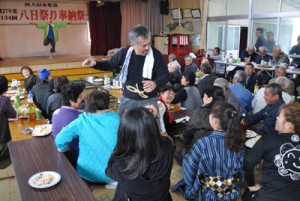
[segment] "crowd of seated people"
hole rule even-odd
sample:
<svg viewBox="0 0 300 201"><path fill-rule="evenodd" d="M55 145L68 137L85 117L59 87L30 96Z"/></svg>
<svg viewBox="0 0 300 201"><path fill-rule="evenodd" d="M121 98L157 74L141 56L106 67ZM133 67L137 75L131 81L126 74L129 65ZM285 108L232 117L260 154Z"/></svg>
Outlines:
<svg viewBox="0 0 300 201"><path fill-rule="evenodd" d="M299 123L291 120L292 115L290 111L296 111L300 110L299 104L292 104L291 94L287 93L291 82L286 77L286 66L276 69L276 78L267 85L254 94L254 86L257 82L258 76L255 71L253 61L260 64L271 62L276 65L283 63L289 64L279 46L273 44L273 57L268 54L268 49L264 45L258 47L259 52L256 56L254 45L249 45L243 53L243 60L247 62L243 71L235 71L232 85L224 78L216 78L214 69L205 58L198 67L188 54L185 58L185 67L182 73L175 54L170 54L168 68L170 75L170 82L159 90L158 105L158 111L154 108L148 109L141 107L126 110L122 116L108 109L109 98L107 94L99 91L94 91L85 98L84 86L80 84L70 83L66 77L60 76L51 79L51 72L45 68L38 70L39 76L35 77L31 69L24 66L21 72L26 80L27 91L31 91L36 105L41 108L45 117L52 119L53 129L53 136L59 151L65 152L68 158L74 166L81 177L90 182L103 182L117 187L113 200L148 200L152 198L159 200L172 200L169 190L170 186L170 176L173 162L175 145L172 130L174 123L169 105L172 103L193 111L182 137L183 149L175 151L175 159L182 167L183 179L177 183L173 190L179 190L185 199L199 199L199 192L202 200L233 200L241 195L241 188L240 183L244 181L244 161L247 168L246 177L250 192L259 190L258 197L271 197L266 193L274 189L268 187L269 181L262 180L262 186L254 184L252 171L255 165L262 159L267 160L264 165L266 169L270 164L269 158L282 153L272 153L262 146L271 136L276 136L276 146L279 146L280 134L299 136L297 127ZM254 130L263 136L256 147L245 155L244 145L245 137L242 133L240 121L242 113L247 113L248 129ZM285 172L273 173L275 178L286 177L279 186L283 186L287 183L292 183L297 176L287 176ZM211 179L217 179L223 185L218 191L209 184ZM286 142L293 140L291 150L296 149L299 142L286 137ZM220 50L216 47L212 58L216 60L220 57ZM259 110L254 106L254 102L264 103ZM292 192L290 196L291 200L300 193ZM196 72L200 72L201 76L196 84ZM275 164L278 168L284 166L279 160ZM178 92L174 89L176 84L182 86ZM234 181L233 185L227 186L226 181ZM85 106L83 111L79 110L84 100ZM254 155L253 150L258 150L261 155ZM290 93L295 94L292 88ZM268 141L267 146L275 146L271 145Z"/></svg>

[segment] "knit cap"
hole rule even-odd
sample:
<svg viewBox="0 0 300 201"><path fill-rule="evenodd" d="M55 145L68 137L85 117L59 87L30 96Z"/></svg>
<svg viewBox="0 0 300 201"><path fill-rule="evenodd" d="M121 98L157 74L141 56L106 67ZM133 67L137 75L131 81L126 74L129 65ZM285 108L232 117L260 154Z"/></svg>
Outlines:
<svg viewBox="0 0 300 201"><path fill-rule="evenodd" d="M44 68L38 70L39 76L40 79L43 80L49 77L50 75L50 71L48 69Z"/></svg>

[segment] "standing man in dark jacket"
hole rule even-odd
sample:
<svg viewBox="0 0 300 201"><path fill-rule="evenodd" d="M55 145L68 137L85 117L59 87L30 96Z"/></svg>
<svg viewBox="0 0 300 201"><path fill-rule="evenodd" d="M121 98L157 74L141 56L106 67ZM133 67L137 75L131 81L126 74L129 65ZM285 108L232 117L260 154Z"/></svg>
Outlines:
<svg viewBox="0 0 300 201"><path fill-rule="evenodd" d="M260 49L258 48L262 46L267 46L267 41L265 37L263 36L264 30L264 29L259 27L259 28L256 29L256 34L257 40L255 44L256 50Z"/></svg>
<svg viewBox="0 0 300 201"><path fill-rule="evenodd" d="M282 89L279 84L275 83L274 83L267 85L267 86L264 92L264 98L267 104L267 106L260 111L256 113L252 116L247 116L248 124L248 126L251 126L263 121L256 131L257 131L257 133L261 135L272 134L278 134L278 133L275 129L275 125L277 116L278 116L281 105L285 104L282 98Z"/></svg>
<svg viewBox="0 0 300 201"><path fill-rule="evenodd" d="M118 108L118 112L121 116L128 108L149 105L154 105L158 111L157 103L158 97L158 89L165 85L169 80L169 72L162 55L159 51L151 46L151 34L149 29L142 25L137 25L130 30L129 35L129 39L131 43L131 47L124 48L119 51L113 56L111 60L101 61L96 61L89 59L84 60L81 66L86 66L101 70L112 70L122 66L122 69L120 75L120 80L123 84L123 95L120 100L121 102Z"/></svg>

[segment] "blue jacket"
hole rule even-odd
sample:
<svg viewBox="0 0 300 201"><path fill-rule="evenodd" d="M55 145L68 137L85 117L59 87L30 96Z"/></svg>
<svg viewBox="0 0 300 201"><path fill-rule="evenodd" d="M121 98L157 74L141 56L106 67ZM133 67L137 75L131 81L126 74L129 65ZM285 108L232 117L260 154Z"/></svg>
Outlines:
<svg viewBox="0 0 300 201"><path fill-rule="evenodd" d="M243 113L246 113L252 111L252 101L253 97L251 92L247 89L240 83L234 83L236 84L229 85L229 87L232 92L238 100L243 110Z"/></svg>
<svg viewBox="0 0 300 201"><path fill-rule="evenodd" d="M199 71L198 66L194 63L191 64L184 67L184 73L188 72L186 71L191 71L195 72Z"/></svg>
<svg viewBox="0 0 300 201"><path fill-rule="evenodd" d="M56 145L60 151L66 151L68 148L67 143L71 142L75 137L79 136L79 157L78 157L76 169L79 176L87 180L94 182L109 182L112 180L106 176L105 170L107 166L108 161L115 147L117 140L117 134L118 126L120 118L116 113L112 112L105 112L98 114L90 114L88 113L80 114L78 118L62 129L62 130L56 137L55 141Z"/></svg>
<svg viewBox="0 0 300 201"><path fill-rule="evenodd" d="M253 125L263 120L263 122L261 126L257 129L257 133L262 135L267 134L278 134L278 133L275 129L275 127L276 119L279 114L279 110L282 104L285 104L282 98L274 104L272 105L268 105L260 111L251 116L247 116L248 126L249 126Z"/></svg>

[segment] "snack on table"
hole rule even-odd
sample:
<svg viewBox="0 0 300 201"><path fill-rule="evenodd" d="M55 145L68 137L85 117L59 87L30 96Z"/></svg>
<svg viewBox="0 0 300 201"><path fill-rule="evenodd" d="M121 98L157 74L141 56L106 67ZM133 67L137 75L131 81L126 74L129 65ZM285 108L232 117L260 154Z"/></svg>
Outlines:
<svg viewBox="0 0 300 201"><path fill-rule="evenodd" d="M43 125L39 125L35 126L34 132L42 136L42 135L46 135L50 133L52 130L52 125L50 124L41 124Z"/></svg>
<svg viewBox="0 0 300 201"><path fill-rule="evenodd" d="M40 173L40 175L34 179L36 180L33 181L33 185L34 184L38 186L46 185L51 183L54 179L54 176L50 175L51 174L46 174Z"/></svg>

